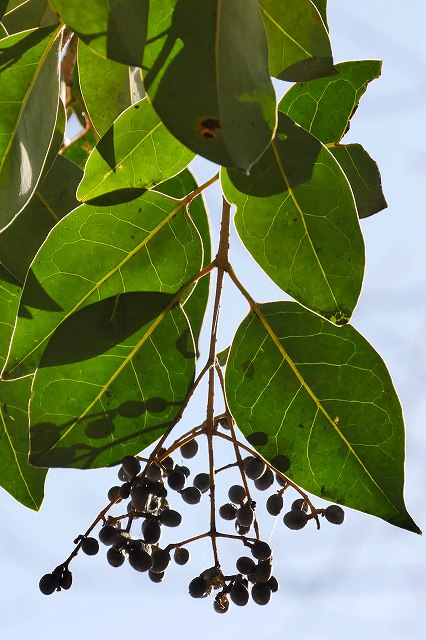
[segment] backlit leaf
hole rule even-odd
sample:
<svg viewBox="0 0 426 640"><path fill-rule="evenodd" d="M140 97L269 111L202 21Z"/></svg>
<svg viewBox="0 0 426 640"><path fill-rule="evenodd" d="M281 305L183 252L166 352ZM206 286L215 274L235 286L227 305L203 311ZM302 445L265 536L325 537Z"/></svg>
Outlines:
<svg viewBox="0 0 426 640"><path fill-rule="evenodd" d="M143 59L144 85L155 109L168 129L188 148L214 162L246 171L264 151L272 138L276 121L276 106L275 95L268 70L268 53L266 37L257 0L231 0L219 3L215 0L178 0L174 2L156 3L150 10L147 43Z"/></svg>
<svg viewBox="0 0 426 640"><path fill-rule="evenodd" d="M28 0L18 3L16 7L10 8L11 3L9 3L7 12L2 21L9 34L17 33L26 30L38 27L52 26L58 23L58 19L56 15L49 5L48 0Z"/></svg>
<svg viewBox="0 0 426 640"><path fill-rule="evenodd" d="M377 60L347 61L336 65L336 74L330 77L317 79L306 82L297 83L285 94L279 105L279 110L288 115L296 122L326 144L339 142L348 129L350 120L369 82L380 76L381 70L381 62Z"/></svg>
<svg viewBox="0 0 426 640"><path fill-rule="evenodd" d="M337 324L348 322L359 296L364 268L364 247L352 191L339 165L324 145L281 113L276 137L270 147L252 169L248 177L234 171L222 172L222 184L227 201L237 204L235 223L240 237L254 258L275 283L295 299Z"/></svg>
<svg viewBox="0 0 426 640"><path fill-rule="evenodd" d="M383 194L380 173L376 163L360 144L349 144L347 145L338 145L329 147L330 151L339 163L350 183L356 202L359 217L364 218L368 217L386 208L387 204Z"/></svg>
<svg viewBox="0 0 426 640"><path fill-rule="evenodd" d="M0 381L0 457L1 461L0 484L8 493L25 506L35 510L40 508L44 494L44 484L47 470L34 468L28 462L29 444L28 421L28 406L31 384L31 378L27 377L22 379L9 382Z"/></svg>
<svg viewBox="0 0 426 640"><path fill-rule="evenodd" d="M330 75L334 71L331 47L326 27L315 5L309 0L260 0L259 4L262 11L269 47L269 63L271 75L283 80L294 82Z"/></svg>
<svg viewBox="0 0 426 640"><path fill-rule="evenodd" d="M146 98L125 110L117 119L96 146L87 162L83 179L78 189L77 196L81 201L86 201L110 194L115 202L136 197L143 191L175 175L188 165L195 155L182 145L165 127L147 99Z"/></svg>
<svg viewBox="0 0 426 640"><path fill-rule="evenodd" d="M38 365L42 353L57 327L74 312L96 301L127 292L157 292L173 294L200 269L203 257L200 238L191 220L186 214L185 203L155 192L146 191L140 198L129 203L106 207L90 205L81 205L58 223L34 259L25 284L9 357L6 375L18 376L33 372Z"/></svg>
<svg viewBox="0 0 426 640"><path fill-rule="evenodd" d="M149 0L95 0L50 0L51 5L65 23L78 35L80 39L101 55L124 64L140 66L146 37L147 21Z"/></svg>
<svg viewBox="0 0 426 640"><path fill-rule="evenodd" d="M80 89L91 121L97 132L101 137L107 131L114 121L126 108L144 98L144 92L140 69L128 66L99 56L89 47L80 41L78 47L78 65Z"/></svg>
<svg viewBox="0 0 426 640"><path fill-rule="evenodd" d="M0 103L2 110L2 117L0 127L0 228L6 227L23 208L32 195L40 177L52 139L56 121L59 92L59 75L58 56L59 36L49 27L12 35L0 41Z"/></svg>
<svg viewBox="0 0 426 640"><path fill-rule="evenodd" d="M226 387L230 408L239 428L248 437L253 431L266 433L266 444L258 449L269 460L278 455L288 458L287 476L306 490L323 498L378 516L394 525L416 532L420 531L407 512L403 498L404 464L404 428L401 408L389 374L382 360L367 341L351 326L335 327L295 303L278 302L261 305L248 315L237 330L227 364Z"/></svg>

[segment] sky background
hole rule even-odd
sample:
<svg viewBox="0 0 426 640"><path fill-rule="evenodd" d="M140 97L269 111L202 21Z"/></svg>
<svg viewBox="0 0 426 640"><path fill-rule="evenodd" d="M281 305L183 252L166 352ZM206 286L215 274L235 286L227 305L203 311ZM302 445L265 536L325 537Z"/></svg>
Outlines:
<svg viewBox="0 0 426 640"><path fill-rule="evenodd" d="M426 547L422 537L393 527L377 519L347 509L345 524L339 527L324 523L319 533L312 525L296 533L285 528L280 518L260 517L263 538L269 540L274 550L274 572L281 586L267 607L250 606L232 609L225 617L213 613L211 599L193 600L186 593L190 579L212 564L209 543L200 542L190 548L192 560L186 567L171 566L163 583L156 585L126 565L115 570L106 563L104 546L97 557L79 556L73 564L74 584L71 590L46 597L38 592L38 579L66 559L76 535L83 532L106 502L107 489L117 481L113 469L86 472L59 470L48 473L45 502L38 514L25 509L2 491L0 495L1 525L0 568L1 636L37 639L56 637L81 640L126 634L162 638L171 635L178 638L211 640L232 635L233 640L260 636L265 640L296 638L300 640L400 640L424 640L425 634L423 612L426 595ZM426 272L424 190L426 162L426 142L423 123L426 103L426 56L423 44L426 37L426 3L422 0L403 3L392 0L359 0L355 3L329 0L329 22L335 62L353 59L383 59L383 77L369 85L344 142L361 142L380 166L388 210L361 222L366 244L367 267L362 294L352 324L368 339L387 363L404 409L407 430L406 501L408 509L422 530L426 528L426 504L423 494L426 483L425 385L426 381ZM283 294L259 271L233 232L231 258L240 277L259 302L283 298ZM226 347L248 308L239 302L231 285L225 286L219 347ZM209 500L183 510L182 534L204 529ZM199 424L205 417L204 389L200 390L182 422L183 429ZM207 195L213 230L217 229L221 205L219 192L212 188ZM223 549L223 559L230 569L240 553L229 541ZM215 172L213 166L204 161L192 167L201 180ZM204 449L192 464L195 473L208 468ZM234 477L229 472L220 488L219 505ZM173 504L180 510L182 502L177 494ZM220 453L226 463L227 449Z"/></svg>

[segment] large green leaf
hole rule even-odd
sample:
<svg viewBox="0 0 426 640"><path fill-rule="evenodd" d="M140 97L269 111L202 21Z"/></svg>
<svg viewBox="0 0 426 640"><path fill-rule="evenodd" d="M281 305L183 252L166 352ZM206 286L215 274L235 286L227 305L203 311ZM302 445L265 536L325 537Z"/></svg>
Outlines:
<svg viewBox="0 0 426 640"><path fill-rule="evenodd" d="M0 382L0 457L1 461L0 474L0 485L22 504L34 510L39 510L43 499L46 471L32 466L28 463L29 444L28 421L28 406L31 384L31 377L21 379L10 382Z"/></svg>
<svg viewBox="0 0 426 640"><path fill-rule="evenodd" d="M89 205L81 205L58 223L34 259L25 284L5 375L14 377L30 373L36 369L43 351L56 328L70 315L88 304L126 292L147 292L176 293L185 282L198 273L203 259L200 237L191 220L186 214L185 203L155 192L146 191L140 198L132 202L108 207Z"/></svg>
<svg viewBox="0 0 426 640"><path fill-rule="evenodd" d="M365 60L344 62L336 65L337 74L330 77L317 79L294 85L284 96L279 105L279 110L286 114L319 139L325 144L339 142L348 129L350 120L369 82L380 76L381 70L381 62L377 60Z"/></svg>
<svg viewBox="0 0 426 640"><path fill-rule="evenodd" d="M82 175L81 170L68 160L58 154L55 161L43 181L37 188L32 198L18 217L0 235L0 262L23 284L28 269L34 257L50 231L56 223L79 204L75 196L75 192Z"/></svg>
<svg viewBox="0 0 426 640"><path fill-rule="evenodd" d="M226 389L229 405L239 428L248 438L254 432L266 433L266 444L259 449L268 460L277 459L288 477L308 491L322 497L377 516L395 525L416 532L420 531L407 512L403 498L404 458L404 428L401 408L389 374L382 360L367 341L351 326L335 327L295 303L278 302L261 305L249 314L237 330L228 360L226 374Z"/></svg>
<svg viewBox="0 0 426 640"><path fill-rule="evenodd" d="M44 355L34 381L30 413L31 417L31 448L30 461L38 466L97 467L117 464L124 456L138 453L158 438L176 416L193 380L195 365L194 346L186 317L180 308L171 309L172 295L148 292L127 293L95 303L70 317L55 334ZM112 347L114 338L120 343Z"/></svg>
<svg viewBox="0 0 426 640"><path fill-rule="evenodd" d="M266 37L257 0L229 0L219 3L215 0L178 0L155 4L150 9L147 44L144 54L144 83L154 107L169 130L190 149L216 163L247 171L269 144L275 128L276 118L275 94L268 70L268 53Z"/></svg>
<svg viewBox="0 0 426 640"><path fill-rule="evenodd" d="M9 34L13 34L37 27L44 27L54 25L58 23L58 18L49 5L48 0L27 0L20 3L14 3L18 6L11 8L11 3L9 3L7 12L2 21Z"/></svg>
<svg viewBox="0 0 426 640"><path fill-rule="evenodd" d="M254 258L275 283L295 299L337 324L348 323L360 292L364 268L364 246L353 195L347 180L340 167L327 148L315 138L284 115L280 114L278 129L273 143L247 176L235 171L222 172L222 184L227 200L237 205L235 224L241 239Z"/></svg>
<svg viewBox="0 0 426 640"><path fill-rule="evenodd" d="M59 92L59 68L58 49L60 40L56 29L53 33L51 26L10 36L0 41L0 94L3 104L0 131L0 228L6 227L22 209L31 197L39 180L51 142L56 122Z"/></svg>
<svg viewBox="0 0 426 640"><path fill-rule="evenodd" d="M364 218L368 217L386 208L387 204L383 194L380 173L377 165L361 145L357 144L350 144L346 145L338 145L329 147L330 151L339 163L348 179L350 183L356 202L359 217Z"/></svg>
<svg viewBox="0 0 426 640"><path fill-rule="evenodd" d="M142 99L144 94L140 68L133 68L99 56L89 47L80 41L78 45L78 68L80 89L91 121L97 132L101 137L108 130L118 116L128 107Z"/></svg>
<svg viewBox="0 0 426 640"><path fill-rule="evenodd" d="M183 307L187 315L194 336L195 344L198 345L198 341L208 302L210 282L210 276L206 276L199 280L190 294L183 304ZM203 248L203 259L202 266L203 268L209 264L212 258L211 251L211 242L209 221L205 203L201 193L196 198L192 200L189 209L189 213L201 237ZM195 190L198 186L193 176L189 170L185 169L173 178L159 185L159 191L176 198L182 198Z"/></svg>
<svg viewBox="0 0 426 640"><path fill-rule="evenodd" d="M110 194L114 201L133 198L141 194L143 190L148 189L180 172L193 159L194 154L186 148L166 129L147 98L125 110L118 118L96 146L87 162L83 179L77 191L77 197L82 201L86 201Z"/></svg>
<svg viewBox="0 0 426 640"><path fill-rule="evenodd" d="M8 0L0 0L0 20L2 20L6 12L8 3Z"/></svg>
<svg viewBox="0 0 426 640"><path fill-rule="evenodd" d="M309 0L258 0L262 12L269 45L269 65L271 74L279 79L293 82L312 79L333 73L334 71L331 47L327 30L315 5Z"/></svg>
<svg viewBox="0 0 426 640"><path fill-rule="evenodd" d="M63 20L79 37L83 41L100 54L124 64L141 66L142 57L145 43L148 14L149 0L95 0L50 0L50 4Z"/></svg>

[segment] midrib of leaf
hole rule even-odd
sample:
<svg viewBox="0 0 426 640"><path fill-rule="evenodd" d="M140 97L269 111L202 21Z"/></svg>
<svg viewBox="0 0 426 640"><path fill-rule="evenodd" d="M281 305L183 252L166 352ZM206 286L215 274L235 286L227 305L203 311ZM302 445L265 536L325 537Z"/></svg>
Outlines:
<svg viewBox="0 0 426 640"><path fill-rule="evenodd" d="M398 514L399 511L387 496L368 470L361 459L355 451L350 443L341 431L333 418L328 413L325 408L310 387L285 349L258 305L242 285L239 281L231 267L229 267L228 272L234 283L248 301L252 310L258 318L278 350L283 358L288 364L290 368L302 386L307 392L319 410L325 417L329 423L337 433L373 484L377 487L381 494Z"/></svg>
<svg viewBox="0 0 426 640"><path fill-rule="evenodd" d="M298 42L285 31L282 26L278 24L266 10L261 2L259 2L260 9L269 20L291 41L304 53L305 53L308 58L313 58L313 55L309 52Z"/></svg>
<svg viewBox="0 0 426 640"><path fill-rule="evenodd" d="M149 131L146 136L139 141L131 150L128 154L121 159L118 164L115 164L114 168L107 172L99 183L98 183L87 193L83 196L86 201L91 193L97 189L98 189L101 184L112 174L117 167L121 163L126 161L129 156L146 140L150 137L152 137L155 131L163 124L161 120L154 128ZM156 152L154 141L152 141L155 154Z"/></svg>
<svg viewBox="0 0 426 640"><path fill-rule="evenodd" d="M7 438L10 448L12 451L18 471L19 475L24 483L26 490L35 507L38 508L37 502L35 500L31 492L27 482L22 471L19 461L17 457L15 448L14 447L9 433L6 424L3 411L3 408L0 404L0 415L1 423Z"/></svg>
<svg viewBox="0 0 426 640"><path fill-rule="evenodd" d="M49 45L44 52L36 66L36 71L33 76L30 84L21 103L21 105L15 125L11 133L9 141L3 156L0 160L0 174L1 172L14 140L24 110L28 100L28 98L38 78L42 66L47 56L50 52L52 46L59 32L62 28L61 24L53 33Z"/></svg>
<svg viewBox="0 0 426 640"><path fill-rule="evenodd" d="M58 216L56 214L42 195L39 189L37 189L35 193L35 194L38 198L42 204L51 215L55 221L56 222L60 221L59 220Z"/></svg>
<svg viewBox="0 0 426 640"><path fill-rule="evenodd" d="M134 249L127 254L125 258L93 286L78 302L45 337L39 341L35 347L30 351L26 355L23 359L19 361L9 373L10 374L37 350L44 343L52 336L58 326L74 313L81 305L113 275L118 271L139 251L173 218L180 209L186 205L185 200L183 200L148 234L144 240L137 245Z"/></svg>
<svg viewBox="0 0 426 640"><path fill-rule="evenodd" d="M318 255L313 244L309 231L306 224L304 214L298 202L290 184L274 141L273 140L272 146L277 163L290 196L298 212L311 248L321 272L323 276L336 307L336 308L340 310L340 306L337 301L326 274L319 259Z"/></svg>

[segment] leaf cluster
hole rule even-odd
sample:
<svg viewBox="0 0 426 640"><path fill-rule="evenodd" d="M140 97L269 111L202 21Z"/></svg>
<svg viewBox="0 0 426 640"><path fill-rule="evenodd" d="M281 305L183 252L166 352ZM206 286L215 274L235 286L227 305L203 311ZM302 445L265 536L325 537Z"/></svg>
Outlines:
<svg viewBox="0 0 426 640"><path fill-rule="evenodd" d="M27 507L39 509L47 467L93 468L112 465L152 444L178 422L194 387L200 332L208 303L211 273L218 272L214 316L217 322L222 280L228 276L251 307L225 354L215 354L216 326L212 326L208 367L223 365L226 402L239 428L266 460L285 460L287 478L318 496L380 517L397 526L419 532L404 506L404 428L401 408L388 371L373 347L349 324L362 287L365 259L360 220L386 207L377 166L362 145L342 143L366 86L380 75L381 65L376 59L335 63L332 54L324 0L162 0L85 0L0 1L0 409L1 485ZM285 300L259 305L242 285L226 254L229 229L223 229L217 256L212 259L209 219L202 192L219 181L227 203L236 206L234 221L241 240L263 271L283 292ZM198 154L218 166L204 185L198 185L187 166ZM291 83L281 101L276 100L273 78ZM69 139L72 122L79 122L79 133Z"/></svg>

